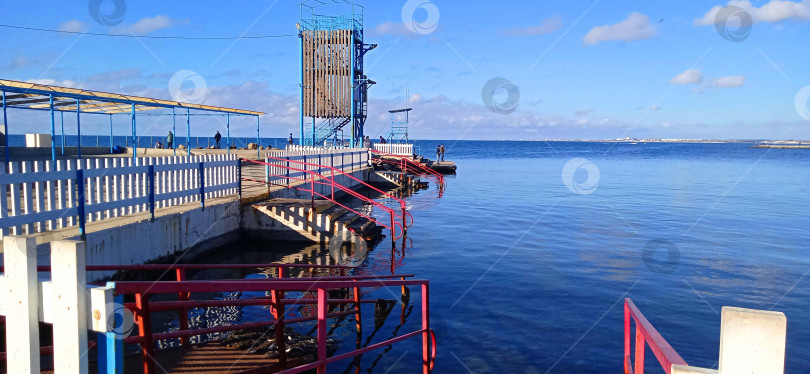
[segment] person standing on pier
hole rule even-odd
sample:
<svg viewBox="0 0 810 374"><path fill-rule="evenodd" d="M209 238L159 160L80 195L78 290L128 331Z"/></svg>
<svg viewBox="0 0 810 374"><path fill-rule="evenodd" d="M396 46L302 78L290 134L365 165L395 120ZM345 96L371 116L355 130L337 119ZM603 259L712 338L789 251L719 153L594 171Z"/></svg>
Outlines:
<svg viewBox="0 0 810 374"><path fill-rule="evenodd" d="M386 144L386 140L381 136L380 137L380 144Z"/></svg>
<svg viewBox="0 0 810 374"><path fill-rule="evenodd" d="M166 139L167 149L173 149L173 145L174 135L172 132L173 131L169 131L167 136Z"/></svg>
<svg viewBox="0 0 810 374"><path fill-rule="evenodd" d="M220 149L220 145L221 135L219 131L217 131L214 137L216 144L216 149Z"/></svg>
<svg viewBox="0 0 810 374"><path fill-rule="evenodd" d="M443 144L440 147L441 153L440 151L441 155L441 161L444 162L445 150L445 148Z"/></svg>
<svg viewBox="0 0 810 374"><path fill-rule="evenodd" d="M442 148L442 145L437 145L436 152L437 157L436 161L439 162L440 160Z"/></svg>
<svg viewBox="0 0 810 374"><path fill-rule="evenodd" d="M293 145L293 135L294 134L290 133L288 139L288 143L289 145Z"/></svg>

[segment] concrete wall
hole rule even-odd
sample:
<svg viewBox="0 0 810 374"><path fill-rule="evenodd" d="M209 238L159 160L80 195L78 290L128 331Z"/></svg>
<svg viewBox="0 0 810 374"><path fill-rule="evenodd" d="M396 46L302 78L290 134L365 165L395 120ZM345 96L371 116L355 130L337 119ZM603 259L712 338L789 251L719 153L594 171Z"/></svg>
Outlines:
<svg viewBox="0 0 810 374"><path fill-rule="evenodd" d="M239 201L234 200L208 206L204 209L195 209L160 215L152 221L144 220L112 227L86 234L87 265L123 264L123 265L148 263L169 256L181 256L192 251L202 251L214 248L236 240L240 237L240 227L241 219ZM39 265L49 265L51 242L38 245ZM88 272L88 281L95 281L110 276L113 272ZM78 236L70 239L78 240Z"/></svg>

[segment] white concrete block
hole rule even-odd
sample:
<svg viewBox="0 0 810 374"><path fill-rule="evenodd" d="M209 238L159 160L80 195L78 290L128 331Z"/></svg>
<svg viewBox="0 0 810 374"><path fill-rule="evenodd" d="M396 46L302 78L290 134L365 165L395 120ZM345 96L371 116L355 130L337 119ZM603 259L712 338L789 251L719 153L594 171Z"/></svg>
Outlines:
<svg viewBox="0 0 810 374"><path fill-rule="evenodd" d="M0 290L5 295L6 311L6 336L7 358L7 372L27 374L40 372L38 309L36 259L36 239L31 237L6 236L3 241L4 247L4 260L6 283L6 288Z"/></svg>
<svg viewBox="0 0 810 374"><path fill-rule="evenodd" d="M85 243L81 241L56 241L51 244L52 281L54 294L52 299L54 315L58 316L53 323L54 349L54 366L57 373L69 373L84 374L88 372L87 310L86 267L86 256Z"/></svg>
<svg viewBox="0 0 810 374"><path fill-rule="evenodd" d="M672 365L671 374L718 374L717 370L702 368L683 365Z"/></svg>
<svg viewBox="0 0 810 374"><path fill-rule="evenodd" d="M765 311L723 306L721 320L721 328L719 370L719 374L784 374L784 366L786 335L786 316L780 312Z"/></svg>

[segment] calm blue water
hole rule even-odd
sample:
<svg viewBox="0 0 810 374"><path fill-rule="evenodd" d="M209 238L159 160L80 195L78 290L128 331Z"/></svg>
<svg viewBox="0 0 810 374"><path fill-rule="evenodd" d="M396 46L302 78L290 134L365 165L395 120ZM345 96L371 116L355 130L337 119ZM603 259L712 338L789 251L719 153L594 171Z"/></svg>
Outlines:
<svg viewBox="0 0 810 374"><path fill-rule="evenodd" d="M810 364L806 341L810 340L810 279L802 278L810 270L809 195L805 190L810 183L810 150L753 149L747 144L615 144L563 142L446 142L447 156L458 164L458 176L450 178L443 198L437 199L435 190L424 191L409 199L416 222L409 232L413 244L400 271L431 280L431 319L440 339L437 373L600 373L621 371L623 350L623 297L629 297L690 365L716 368L719 343L720 311L723 305L783 311L788 317L787 373L807 372ZM561 171L571 158L585 158L599 169L598 187L589 195L573 193L564 183ZM413 373L420 353L418 344L398 346L378 364L380 374L396 362L393 372ZM648 250L653 261L644 262L644 247L664 243L658 251ZM648 370L662 372L652 354L647 352ZM588 173L583 169L573 175L580 185L587 181ZM389 259L383 251L374 251L371 262ZM417 142L424 149L435 149L436 142Z"/></svg>
<svg viewBox="0 0 810 374"><path fill-rule="evenodd" d="M732 306L783 311L788 317L787 373L808 372L810 361L806 343L810 338L810 280L803 277L810 271L809 224L810 150L754 149L748 144L634 144L444 141L448 159L458 163L458 175L448 178L447 190L440 199L434 187L406 199L415 220L404 259L398 252L399 273L411 273L431 281L431 322L439 337L436 373L601 373L622 371L623 341L623 297L630 297L653 324L691 366L717 367L721 307ZM361 361L361 373L418 373L422 340L415 339L398 344L383 354L367 354ZM413 289L411 304L418 304L398 331L400 314L398 306L373 341L419 327L419 290ZM384 240L370 255L361 272L387 272L390 266L390 242ZM354 346L351 323L337 330L344 352ZM577 157L588 161L582 167L564 170L568 162ZM662 372L649 350L646 357L650 372ZM441 142L419 141L423 155ZM393 298L389 292L380 289L371 296ZM275 243L256 243L266 251ZM340 373L349 363L334 366Z"/></svg>

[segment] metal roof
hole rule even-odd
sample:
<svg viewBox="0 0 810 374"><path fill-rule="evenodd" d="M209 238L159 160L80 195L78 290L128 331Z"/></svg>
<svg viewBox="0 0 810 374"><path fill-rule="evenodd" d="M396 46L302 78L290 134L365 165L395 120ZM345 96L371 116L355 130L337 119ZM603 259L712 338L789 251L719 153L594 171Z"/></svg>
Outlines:
<svg viewBox="0 0 810 374"><path fill-rule="evenodd" d="M80 89L39 84L34 83L0 79L0 91L6 91L6 103L9 108L49 110L51 96L53 96L53 110L76 111L77 99L79 103L79 110L84 113L113 114L131 112L133 103L136 111L152 110L170 108L182 108L239 115L248 115L257 116L265 114L261 112L166 100Z"/></svg>

